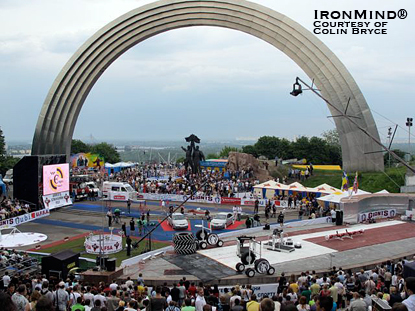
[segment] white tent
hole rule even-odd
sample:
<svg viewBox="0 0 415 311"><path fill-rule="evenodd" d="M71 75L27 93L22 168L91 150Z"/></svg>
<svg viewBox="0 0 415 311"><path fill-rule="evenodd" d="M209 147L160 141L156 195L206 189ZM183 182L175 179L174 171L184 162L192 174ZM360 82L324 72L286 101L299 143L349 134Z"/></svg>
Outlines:
<svg viewBox="0 0 415 311"><path fill-rule="evenodd" d="M313 189L312 188L308 188L297 182L294 182L288 185L288 189L287 190L302 192L308 192L309 189Z"/></svg>
<svg viewBox="0 0 415 311"><path fill-rule="evenodd" d="M331 186L325 183L322 184L313 188L308 188L308 191L311 192L317 192L321 193L330 194L338 192L341 192L341 190Z"/></svg>
<svg viewBox="0 0 415 311"><path fill-rule="evenodd" d="M376 194L385 194L390 193L390 192L384 189L375 193Z"/></svg>
<svg viewBox="0 0 415 311"><path fill-rule="evenodd" d="M363 190L358 189L357 193L352 192L350 196L350 194L348 191L344 192L339 191L319 198L316 200L325 201L323 202L339 203L343 198L347 198L365 194L370 194L370 192L367 192Z"/></svg>

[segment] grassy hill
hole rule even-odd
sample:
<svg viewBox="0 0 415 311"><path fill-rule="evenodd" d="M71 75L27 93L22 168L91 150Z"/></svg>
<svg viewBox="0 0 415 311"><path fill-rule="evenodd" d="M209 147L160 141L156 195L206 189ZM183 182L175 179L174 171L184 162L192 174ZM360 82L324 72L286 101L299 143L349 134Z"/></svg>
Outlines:
<svg viewBox="0 0 415 311"><path fill-rule="evenodd" d="M385 169L385 172L365 172L359 173L359 189L374 193L375 192L385 189L390 192L396 193L400 193L400 186L403 186L405 177L406 168L402 167L390 168ZM334 187L339 188L341 187L342 173L341 171L322 171L314 170L314 175L302 183L304 186L311 187L315 187L323 183L326 183ZM349 182L349 186L352 187L353 185L355 173L353 172L348 172Z"/></svg>

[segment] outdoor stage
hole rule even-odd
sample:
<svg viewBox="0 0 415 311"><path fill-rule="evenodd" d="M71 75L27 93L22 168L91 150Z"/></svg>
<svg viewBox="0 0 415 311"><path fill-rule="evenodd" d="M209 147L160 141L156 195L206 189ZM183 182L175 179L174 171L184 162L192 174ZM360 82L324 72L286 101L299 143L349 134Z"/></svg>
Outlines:
<svg viewBox="0 0 415 311"><path fill-rule="evenodd" d="M313 270L320 272L328 271L331 266L342 267L343 270L370 266L391 259L396 259L406 256L412 257L415 253L415 223L404 222L397 220L388 220L372 224L362 224L350 226L335 226L331 224L321 225L310 228L286 228L285 231L294 242L300 242L303 247L290 253L283 253L267 250L263 245L261 257L267 259L276 270L275 276L257 275L249 280L244 273L240 274L236 272L235 265L240 261L236 254L236 231L234 237L228 239L223 248L212 248L198 251L196 254L184 256L169 252L163 256L138 265L125 268L125 276L137 277L140 271L146 281L153 285L176 281L184 276L189 280L200 281L230 285L240 283L260 284L267 283L275 283L275 277L283 272L287 275L301 273L302 271ZM364 229L364 234L353 235L353 239L346 238L342 240L335 239L326 241L326 236L345 232L346 228L349 232ZM253 234L264 243L268 240L268 235L272 234L272 230L257 229Z"/></svg>

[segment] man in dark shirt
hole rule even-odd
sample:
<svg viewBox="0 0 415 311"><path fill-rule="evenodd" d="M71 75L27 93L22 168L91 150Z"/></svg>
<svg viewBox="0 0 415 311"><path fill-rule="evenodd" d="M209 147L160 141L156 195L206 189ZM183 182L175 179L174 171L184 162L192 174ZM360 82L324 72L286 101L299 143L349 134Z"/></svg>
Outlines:
<svg viewBox="0 0 415 311"><path fill-rule="evenodd" d="M174 283L170 293L173 301L178 302L179 302L180 296L180 291L177 287L175 283Z"/></svg>

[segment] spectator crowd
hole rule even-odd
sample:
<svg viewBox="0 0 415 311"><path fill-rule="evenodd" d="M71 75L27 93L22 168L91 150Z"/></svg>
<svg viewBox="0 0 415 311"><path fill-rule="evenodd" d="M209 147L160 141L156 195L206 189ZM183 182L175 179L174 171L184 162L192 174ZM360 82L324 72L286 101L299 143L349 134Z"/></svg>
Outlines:
<svg viewBox="0 0 415 311"><path fill-rule="evenodd" d="M257 292L255 287L248 284L229 287L190 282L184 277L176 283L153 287L146 287L141 272L137 280L128 279L121 282L90 284L79 281L74 277L64 280L48 279L44 276L15 275L11 277L6 273L0 281L0 309L7 311L122 311L287 311L334 311L338 310L365 311L375 310L373 301L380 301L398 311L415 311L415 277L403 278L404 261L393 263L389 261L369 271L354 272L334 268L328 273L318 275L314 272L305 271L298 277L293 275L286 277L283 272L275 281L275 290L267 293Z"/></svg>

